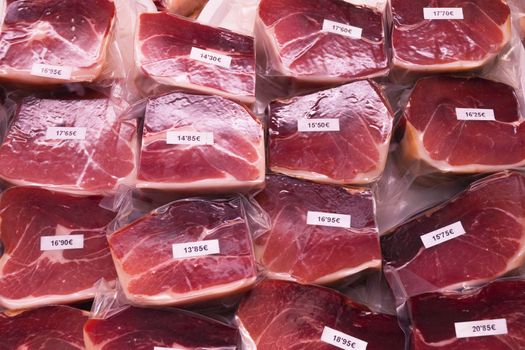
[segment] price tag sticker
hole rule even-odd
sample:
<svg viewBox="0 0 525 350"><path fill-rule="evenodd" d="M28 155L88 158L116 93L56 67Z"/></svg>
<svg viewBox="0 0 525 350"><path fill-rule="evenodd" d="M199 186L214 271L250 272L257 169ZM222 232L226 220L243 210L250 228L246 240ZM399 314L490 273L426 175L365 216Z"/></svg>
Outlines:
<svg viewBox="0 0 525 350"><path fill-rule="evenodd" d="M214 134L211 132L181 132L169 131L167 133L166 140L167 144L182 145L214 145Z"/></svg>
<svg viewBox="0 0 525 350"><path fill-rule="evenodd" d="M493 109L481 109L459 108L455 108L456 114L458 120L463 120L470 121L468 120L487 121L495 121L495 114Z"/></svg>
<svg viewBox="0 0 525 350"><path fill-rule="evenodd" d="M448 20L452 19L455 20L460 19L460 20L464 19L463 8L424 8L423 11L424 19L429 20Z"/></svg>
<svg viewBox="0 0 525 350"><path fill-rule="evenodd" d="M219 54L211 51L200 49L201 48L191 47L190 58L202 62L211 64L225 68L230 68L232 60L230 56Z"/></svg>
<svg viewBox="0 0 525 350"><path fill-rule="evenodd" d="M46 131L46 139L70 140L85 140L87 131L86 127L49 127Z"/></svg>
<svg viewBox="0 0 525 350"><path fill-rule="evenodd" d="M310 119L298 119L298 132L323 132L330 131L328 132L336 131L340 131L339 119L335 118L317 119L314 118Z"/></svg>
<svg viewBox="0 0 525 350"><path fill-rule="evenodd" d="M61 250L76 249L80 249L84 248L84 234L78 235L66 235L44 236L40 236L40 250L43 251Z"/></svg>
<svg viewBox="0 0 525 350"><path fill-rule="evenodd" d="M70 80L72 72L72 67L62 66L58 66L43 64L36 63L32 65L31 71L31 75L50 78L64 80Z"/></svg>
<svg viewBox="0 0 525 350"><path fill-rule="evenodd" d="M456 338L460 338L481 337L486 336L501 335L508 334L507 322L506 319L494 319L490 320L486 320L467 322L457 322L453 325L455 325Z"/></svg>
<svg viewBox="0 0 525 350"><path fill-rule="evenodd" d="M322 333L321 337L321 341L332 345L340 349L362 350L366 350L367 346L367 342L331 328L325 326Z"/></svg>
<svg viewBox="0 0 525 350"><path fill-rule="evenodd" d="M307 225L324 226L332 227L351 228L351 215L346 215L333 213L329 213L313 211L307 211Z"/></svg>
<svg viewBox="0 0 525 350"><path fill-rule="evenodd" d="M362 28L340 23L324 19L323 24L322 31L341 35L355 39L361 39L363 30Z"/></svg>
<svg viewBox="0 0 525 350"><path fill-rule="evenodd" d="M216 240L206 240L194 242L175 244L172 245L173 257L176 259L182 259L192 257L211 255L220 253L219 241L215 239Z"/></svg>
<svg viewBox="0 0 525 350"><path fill-rule="evenodd" d="M454 223L433 231L429 233L425 234L420 237L426 249L440 244L458 237L466 233L460 221Z"/></svg>

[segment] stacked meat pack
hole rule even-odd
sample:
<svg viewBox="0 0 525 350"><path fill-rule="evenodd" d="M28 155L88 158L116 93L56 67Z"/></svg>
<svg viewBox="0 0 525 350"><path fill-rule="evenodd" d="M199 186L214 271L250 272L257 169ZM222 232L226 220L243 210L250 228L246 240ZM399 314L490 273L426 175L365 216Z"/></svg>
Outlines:
<svg viewBox="0 0 525 350"><path fill-rule="evenodd" d="M43 0L3 0L0 15L0 350L508 350L525 350L525 56L524 35L525 3L521 0Z"/></svg>

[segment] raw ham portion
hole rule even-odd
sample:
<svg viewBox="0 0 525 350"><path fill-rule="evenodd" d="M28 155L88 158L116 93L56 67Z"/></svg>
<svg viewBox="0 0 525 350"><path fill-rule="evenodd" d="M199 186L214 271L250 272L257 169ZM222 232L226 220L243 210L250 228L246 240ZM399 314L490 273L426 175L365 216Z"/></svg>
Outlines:
<svg viewBox="0 0 525 350"><path fill-rule="evenodd" d="M228 29L238 33L254 36L254 27L257 10L259 4L259 0L215 0L211 1L208 1L198 16L198 21L213 26Z"/></svg>
<svg viewBox="0 0 525 350"><path fill-rule="evenodd" d="M135 170L136 126L133 120L121 120L115 107L108 98L92 93L82 98L48 98L26 97L20 104L6 138L0 148L0 179L14 185L36 185L64 191L86 194L108 193L114 191L119 184L129 181ZM57 138L57 132L76 132L76 137ZM50 129L57 127L75 128L73 129ZM80 137L85 131L85 138Z"/></svg>
<svg viewBox="0 0 525 350"><path fill-rule="evenodd" d="M205 190L224 191L262 186L264 180L265 166L263 126L246 107L221 97L177 92L148 100L146 108L137 187L142 188L153 188L186 191ZM201 139L193 144L184 144L194 132L213 134L213 141L200 133ZM175 141L168 144L169 135L174 135Z"/></svg>
<svg viewBox="0 0 525 350"><path fill-rule="evenodd" d="M184 16L190 16L194 14L200 10L207 2L207 0L160 0L161 4L170 12L176 14Z"/></svg>
<svg viewBox="0 0 525 350"><path fill-rule="evenodd" d="M112 0L71 0L67 1L53 0L6 0L6 7L5 17L0 35L0 78L18 83L33 84L60 84L66 82L89 82L95 80L100 74L105 61L107 47L110 37L110 33L115 17L115 6ZM46 72L49 76L34 64L49 65L62 70L61 74Z"/></svg>
<svg viewBox="0 0 525 350"><path fill-rule="evenodd" d="M443 172L466 173L492 172L525 166L525 120L521 117L518 101L515 93L511 87L503 84L478 78L469 79L446 77L431 77L419 80L411 94L404 115L406 122L405 136L402 142L403 152L408 160L422 161L435 170ZM483 120L459 120L456 108L471 109L488 109ZM490 110L494 113L495 120L490 120Z"/></svg>
<svg viewBox="0 0 525 350"><path fill-rule="evenodd" d="M310 183L279 175L268 175L266 188L255 197L258 202L271 218L271 230L255 239L256 253L259 262L266 270L267 277L292 280L304 283L330 283L366 270L381 268L381 255L377 228L374 218L374 201L370 191L363 189L351 189ZM331 227L320 224L308 225L307 220L307 212L331 213L350 216L350 227Z"/></svg>
<svg viewBox="0 0 525 350"><path fill-rule="evenodd" d="M89 319L84 328L84 337L87 350L152 350L156 347L191 350L211 349L224 350L236 350L239 343L239 334L237 329L206 317L178 309L149 309L133 307L128 307L105 319Z"/></svg>
<svg viewBox="0 0 525 350"><path fill-rule="evenodd" d="M106 225L114 218L114 213L99 207L102 196L79 197L32 187L15 187L4 192L0 200L0 241L3 248L3 254L0 258L0 307L11 309L29 308L56 303L69 303L93 298L95 291L94 285L101 277L110 282L117 278L108 247L105 232ZM83 248L48 250L41 250L41 237L83 235Z"/></svg>
<svg viewBox="0 0 525 350"><path fill-rule="evenodd" d="M392 40L393 52L393 62L395 66L412 71L430 71L434 72L461 71L469 70L481 67L495 57L510 40L511 36L511 26L510 9L504 0L454 0L440 1L418 0L391 0L391 10L393 18ZM458 8L462 9L464 19L424 19L424 8Z"/></svg>
<svg viewBox="0 0 525 350"><path fill-rule="evenodd" d="M289 76L305 81L339 83L366 77L372 77L387 74L389 66L385 45L384 20L384 8L366 6L362 3L355 5L342 0L324 0L320 1L302 0L261 0L256 23L258 33L266 53L270 74ZM322 27L327 26L333 29L333 25L353 26L355 32L362 30L362 34L355 37L343 36L341 29L335 29L336 33L325 31ZM343 30L345 35L349 32Z"/></svg>
<svg viewBox="0 0 525 350"><path fill-rule="evenodd" d="M462 350L466 349L487 350L513 350L525 348L525 298L525 282L521 280L508 280L494 282L480 289L446 294L432 293L421 295L410 299L408 305L412 320L412 350ZM455 323L500 319L506 319L508 334L462 338L456 338ZM488 322L483 324L491 325L495 322ZM496 329L503 330L497 325Z"/></svg>
<svg viewBox="0 0 525 350"><path fill-rule="evenodd" d="M271 103L269 110L269 159L271 171L319 182L346 184L360 184L372 182L380 176L385 166L392 127L393 116L379 90L374 84L367 81L361 81L307 95ZM330 122L332 131L322 131L328 128L319 127L325 118L338 120ZM300 131L299 123L306 123L311 119L313 126L306 131Z"/></svg>
<svg viewBox="0 0 525 350"><path fill-rule="evenodd" d="M394 292L398 298L408 297L427 292L442 290L452 290L479 284L505 274L521 266L525 259L525 176L519 173L503 172L474 182L468 189L449 201L420 215L396 228L381 238L385 274ZM425 249L421 236L434 232L428 239L432 242L441 242ZM456 223L452 233L446 227ZM463 227L466 234L462 235L458 223ZM451 235L453 239L442 241Z"/></svg>
<svg viewBox="0 0 525 350"><path fill-rule="evenodd" d="M4 313L0 313L0 325L1 335L0 350L85 350L83 336L83 327L89 316L88 312L64 306L49 306L12 314Z"/></svg>
<svg viewBox="0 0 525 350"><path fill-rule="evenodd" d="M192 89L209 93L223 95L247 103L255 103L255 60L254 41L252 37L239 34L224 29L211 27L169 13L142 13L139 18L136 45L136 63L145 75L150 77L162 84ZM209 51L201 56L200 52L190 55L194 48ZM221 61L209 57L210 53L219 57Z"/></svg>
<svg viewBox="0 0 525 350"><path fill-rule="evenodd" d="M302 285L291 282L271 280L265 280L252 290L248 297L241 303L236 316L246 348L252 350L334 350L334 346L321 341L321 335L325 327L329 327L352 337L368 342L366 350L404 350L405 337L398 325L397 320L394 316L372 312L366 307L356 303L336 291L322 287Z"/></svg>
<svg viewBox="0 0 525 350"><path fill-rule="evenodd" d="M256 280L257 271L252 247L251 232L246 212L249 208L241 196L226 200L185 199L173 202L158 209L113 233L108 239L121 284L128 299L134 303L148 305L170 305L194 303L242 291L250 287ZM193 247L203 246L206 241L217 241L220 251L213 251L210 243L200 256L192 254L174 256L172 245L186 243Z"/></svg>

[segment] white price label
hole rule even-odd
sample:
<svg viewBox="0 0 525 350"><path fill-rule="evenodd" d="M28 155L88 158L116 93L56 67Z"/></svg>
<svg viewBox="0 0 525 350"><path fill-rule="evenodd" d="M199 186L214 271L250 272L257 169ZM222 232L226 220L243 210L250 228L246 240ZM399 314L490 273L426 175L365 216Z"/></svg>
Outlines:
<svg viewBox="0 0 525 350"><path fill-rule="evenodd" d="M204 63L208 63L226 68L230 68L232 59L230 56L219 54L211 51L200 49L192 46L190 54L190 58Z"/></svg>
<svg viewBox="0 0 525 350"><path fill-rule="evenodd" d="M194 242L175 244L172 245L173 257L177 259L216 254L220 253L219 241L215 239L216 240L206 240Z"/></svg>
<svg viewBox="0 0 525 350"><path fill-rule="evenodd" d="M324 19L323 23L322 32L328 32L341 35L355 39L361 39L363 30L362 28L340 23Z"/></svg>
<svg viewBox="0 0 525 350"><path fill-rule="evenodd" d="M426 249L440 244L458 237L466 233L460 221L454 223L433 231L429 233L425 234L420 237Z"/></svg>
<svg viewBox="0 0 525 350"><path fill-rule="evenodd" d="M85 140L86 136L87 129L84 127L49 127L46 131L46 139L73 140Z"/></svg>
<svg viewBox="0 0 525 350"><path fill-rule="evenodd" d="M31 75L50 78L65 80L70 80L72 72L72 67L62 66L58 66L43 64L36 63L32 65Z"/></svg>
<svg viewBox="0 0 525 350"><path fill-rule="evenodd" d="M325 326L322 333L321 337L321 341L325 342L341 349L345 349L346 350L350 349L355 350L366 350L368 343L360 339L351 336L344 333L331 328Z"/></svg>
<svg viewBox="0 0 525 350"><path fill-rule="evenodd" d="M424 19L431 20L441 20L460 19L464 19L463 10L462 8L424 8L423 11Z"/></svg>
<svg viewBox="0 0 525 350"><path fill-rule="evenodd" d="M486 336L501 335L508 334L507 323L506 319L494 319L492 320L487 320L467 322L456 322L455 326L456 338L462 338L479 337Z"/></svg>
<svg viewBox="0 0 525 350"><path fill-rule="evenodd" d="M325 226L332 227L351 228L351 216L347 215L332 213L319 212L313 211L307 211L307 225Z"/></svg>
<svg viewBox="0 0 525 350"><path fill-rule="evenodd" d="M166 140L167 144L184 145L214 145L214 136L212 132L181 132L169 131L167 133Z"/></svg>
<svg viewBox="0 0 525 350"><path fill-rule="evenodd" d="M456 115L458 120L463 120L470 121L468 120L487 121L495 121L495 114L493 109L485 109L463 108L455 108Z"/></svg>
<svg viewBox="0 0 525 350"><path fill-rule="evenodd" d="M340 131L339 119L335 118L317 119L311 118L313 119L298 119L298 132L315 132L336 131Z"/></svg>
<svg viewBox="0 0 525 350"><path fill-rule="evenodd" d="M44 236L40 237L40 251L59 250L76 249L80 249L84 248L84 235L80 234L81 235L66 235Z"/></svg>

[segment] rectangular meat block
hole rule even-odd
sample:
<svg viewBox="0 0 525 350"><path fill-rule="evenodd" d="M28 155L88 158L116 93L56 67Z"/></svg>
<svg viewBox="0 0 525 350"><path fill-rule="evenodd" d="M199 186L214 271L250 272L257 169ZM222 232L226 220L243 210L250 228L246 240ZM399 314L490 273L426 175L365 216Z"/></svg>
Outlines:
<svg viewBox="0 0 525 350"><path fill-rule="evenodd" d="M318 283L325 284L332 283L368 270L381 268L381 255L378 232L375 220L375 206L372 194L368 189L352 189L312 183L299 180L280 175L267 175L266 188L254 197L271 218L271 229L254 239L258 262L264 268L267 277L296 281L303 283Z"/></svg>
<svg viewBox="0 0 525 350"><path fill-rule="evenodd" d="M384 270L391 287L398 298L404 298L428 292L454 290L476 285L489 281L506 274L522 266L525 261L525 175L514 172L503 172L479 180L471 184L469 188L446 203L426 211L381 237L381 242L384 261Z"/></svg>
<svg viewBox="0 0 525 350"><path fill-rule="evenodd" d="M200 302L243 291L249 288L256 282L257 270L253 250L250 224L246 213L248 204L246 200L239 197L224 200L188 199L176 201L159 208L113 233L108 238L110 247L117 270L120 282L127 298L134 303L144 305L179 305Z"/></svg>
<svg viewBox="0 0 525 350"><path fill-rule="evenodd" d="M186 88L208 93L222 95L250 105L255 102L255 58L254 41L252 37L232 32L228 30L209 26L176 15L163 13L143 13L139 17L135 47L136 57L136 64L144 75L161 84Z"/></svg>
<svg viewBox="0 0 525 350"><path fill-rule="evenodd" d="M409 300L408 307L410 313L412 333L411 341L413 350L462 350L466 349L487 350L510 350L525 349L525 298L525 280L502 280L488 284L482 288L441 294L437 293L431 293L420 295Z"/></svg>
<svg viewBox="0 0 525 350"><path fill-rule="evenodd" d="M99 76L105 63L107 47L111 37L111 31L116 17L114 0L40 0L36 1L20 0L4 0L5 15L0 34L0 79L17 83L32 84L61 84L69 82L91 82Z"/></svg>
<svg viewBox="0 0 525 350"><path fill-rule="evenodd" d="M44 187L72 193L87 194L101 194L114 192L119 184L133 182L136 170L137 142L136 120L123 120L118 109L109 98L97 93L89 92L84 97L53 97L49 98L29 97L23 99L19 105L6 137L0 147L0 179L12 185L22 186L27 185Z"/></svg>
<svg viewBox="0 0 525 350"><path fill-rule="evenodd" d="M110 282L116 280L116 274L109 250L105 231L108 224L116 214L100 207L102 197L96 196L80 197L33 187L14 187L2 193L0 200L0 241L1 245L0 266L0 307L10 309L20 309L60 303L69 303L92 299L95 293L95 283L102 278Z"/></svg>
<svg viewBox="0 0 525 350"><path fill-rule="evenodd" d="M181 92L175 92L170 94L149 99L145 110L137 187L142 188L181 191L204 191L225 192L263 186L265 171L265 155L263 126L255 116L244 106L222 97L206 95L199 95Z"/></svg>

